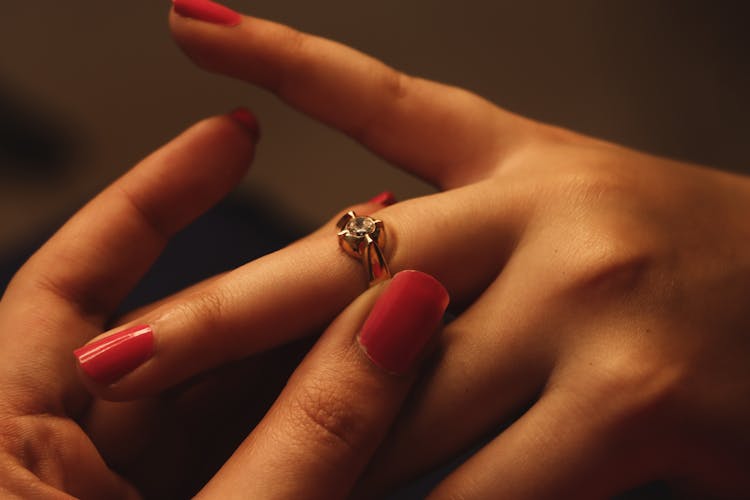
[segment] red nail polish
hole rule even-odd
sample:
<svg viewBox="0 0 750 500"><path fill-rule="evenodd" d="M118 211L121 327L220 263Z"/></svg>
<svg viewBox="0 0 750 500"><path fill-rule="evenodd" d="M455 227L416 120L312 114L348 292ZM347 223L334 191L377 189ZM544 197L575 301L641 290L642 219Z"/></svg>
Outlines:
<svg viewBox="0 0 750 500"><path fill-rule="evenodd" d="M172 0L175 12L183 16L196 19L207 22L227 26L237 26L242 20L242 16L238 13L224 6L209 0Z"/></svg>
<svg viewBox="0 0 750 500"><path fill-rule="evenodd" d="M152 329L146 325L138 325L116 333L84 346L74 351L83 372L94 381L104 384L111 384L133 370L152 356L154 342Z"/></svg>
<svg viewBox="0 0 750 500"><path fill-rule="evenodd" d="M384 206L389 206L395 204L397 201L394 194L389 191L384 191L376 196L369 200L370 203L376 203L380 204Z"/></svg>
<svg viewBox="0 0 750 500"><path fill-rule="evenodd" d="M260 127L257 119L251 111L245 108L237 108L228 114L228 115L237 122L249 131L253 137L254 140L257 144L260 138Z"/></svg>
<svg viewBox="0 0 750 500"><path fill-rule="evenodd" d="M359 341L365 352L374 363L388 371L402 374L408 372L439 326L449 301L449 296L443 285L430 275L416 271L403 271L396 275L373 307L359 334Z"/></svg>

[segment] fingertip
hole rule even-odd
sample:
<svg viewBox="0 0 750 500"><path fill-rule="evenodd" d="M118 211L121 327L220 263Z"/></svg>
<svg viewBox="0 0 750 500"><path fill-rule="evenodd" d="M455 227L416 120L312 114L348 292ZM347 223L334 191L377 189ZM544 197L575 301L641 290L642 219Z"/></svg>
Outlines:
<svg viewBox="0 0 750 500"><path fill-rule="evenodd" d="M237 123L241 125L246 131L250 133L254 143L257 144L261 137L261 129L257 117L249 109L242 107L238 107L231 111L228 115L231 118Z"/></svg>
<svg viewBox="0 0 750 500"><path fill-rule="evenodd" d="M168 20L169 31L172 38L182 52L193 62L199 67L209 71L216 71L218 67L216 54L216 50L214 44L216 37L212 36L210 32L212 25L203 23L197 23L187 18L176 13L174 9L170 9Z"/></svg>
<svg viewBox="0 0 750 500"><path fill-rule="evenodd" d="M197 66L210 72L227 73L232 74L233 69L240 72L244 71L247 64L247 56L242 49L247 33L243 25L244 17L238 14L237 22L229 27L219 23L205 22L180 14L173 7L170 11L168 18L169 30L173 39L182 52L192 60Z"/></svg>
<svg viewBox="0 0 750 500"><path fill-rule="evenodd" d="M187 133L191 134L194 129L202 137L193 139L196 143L201 142L206 147L214 151L216 164L232 165L231 171L236 170L241 177L250 166L253 159L260 132L258 121L250 110L243 108L237 108L230 112L208 117L198 122L195 126L188 129Z"/></svg>
<svg viewBox="0 0 750 500"><path fill-rule="evenodd" d="M172 0L173 9L176 14L183 17L227 27L233 27L239 25L242 21L242 16L233 10L219 3L208 0Z"/></svg>
<svg viewBox="0 0 750 500"><path fill-rule="evenodd" d="M431 339L438 331L449 302L449 295L445 287L435 278L428 274L413 270L406 270L396 274L386 289L379 297L369 314L358 335L358 343L372 363L389 373L401 375L411 372Z"/></svg>
<svg viewBox="0 0 750 500"><path fill-rule="evenodd" d="M79 372L82 378L89 383L85 384L97 394L109 393L108 388L141 366L154 355L155 341L153 330L150 325L138 324L100 337L73 351L77 363Z"/></svg>

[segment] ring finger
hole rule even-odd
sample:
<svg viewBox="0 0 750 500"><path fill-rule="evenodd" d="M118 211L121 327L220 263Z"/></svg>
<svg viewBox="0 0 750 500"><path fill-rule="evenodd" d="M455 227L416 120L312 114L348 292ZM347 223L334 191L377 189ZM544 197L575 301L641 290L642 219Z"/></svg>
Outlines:
<svg viewBox="0 0 750 500"><path fill-rule="evenodd" d="M90 379L92 389L106 399L131 399L156 393L191 376L223 363L243 358L293 340L320 329L367 285L361 265L338 248L333 223L280 251L252 262L218 278L198 292L167 303L125 326L130 333L123 335L119 329L100 337L120 339L109 347L83 351L88 360L101 356L97 361L114 360L116 371L136 360L147 359L117 380L110 380L111 372L98 380ZM497 275L522 228L522 219L509 208L517 205L510 195L497 195L497 185L476 185L391 206L372 214L385 221L388 240L386 250L393 272L408 268L419 269L437 276L460 302L467 303L487 286L487 276ZM486 198L478 190L494 192L497 205L491 210L486 209ZM446 202L451 206L450 217L443 215ZM472 262L465 268L454 266L453 262ZM306 315L288 314L293 310L305 310ZM485 227L503 228L486 232Z"/></svg>

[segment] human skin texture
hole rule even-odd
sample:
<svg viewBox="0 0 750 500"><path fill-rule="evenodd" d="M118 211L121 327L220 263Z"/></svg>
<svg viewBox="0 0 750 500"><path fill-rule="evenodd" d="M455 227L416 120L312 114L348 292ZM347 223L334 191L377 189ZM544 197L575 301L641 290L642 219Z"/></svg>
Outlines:
<svg viewBox="0 0 750 500"><path fill-rule="evenodd" d="M81 382L85 378L107 385L149 360L159 362L153 331L146 325L130 328L71 352L69 348L102 329L117 304L156 257L170 235L215 202L240 179L251 159L256 136L249 110L204 120L140 163L83 208L18 271L0 301L0 345L4 359L0 369L0 497L5 498L101 498L114 499L199 497L204 498L328 498L345 496L350 491L387 432L415 378L422 352L439 328L450 297L437 279L419 271L404 271L366 291L334 320L296 369L272 405L260 409L254 429L235 442L218 464L211 462L209 446L196 446L195 433L221 442L222 430L231 420L231 398L196 398L194 389L213 389L208 382L166 392L159 397L119 406L93 400ZM204 412L198 412L190 400L199 399ZM407 335L392 336L408 327Z"/></svg>
<svg viewBox="0 0 750 500"><path fill-rule="evenodd" d="M231 28L173 14L169 20L177 43L199 66L267 88L291 105L355 138L374 152L440 188L439 194L401 202L370 214L385 222L390 240L386 252L392 270L419 268L439 278L450 290L457 319L444 329L430 368L361 483L363 493L402 482L473 445L502 426L511 423L434 491L434 497L498 498L605 497L660 479L676 492L733 497L747 496L750 396L750 319L745 302L750 288L750 184L746 177L657 157L516 116L469 92L405 75L345 46L250 16ZM312 332L357 293L356 270L335 247L332 224L275 255L250 263L200 289L184 303L216 304L206 316L234 350L230 360ZM152 325L164 341L164 365L134 371L116 388L100 388L100 394L118 398L141 396L149 383L173 383L185 344L201 349L202 314L188 313L189 323L173 315L174 303L135 316ZM294 288L286 286L290 265L305 256L313 269L332 269L325 277L297 273ZM281 318L283 309L318 304L305 323ZM213 366L228 356L210 353L192 364L197 371ZM264 283L264 297L257 297L252 283ZM242 325L253 325L253 335L243 334Z"/></svg>
<svg viewBox="0 0 750 500"><path fill-rule="evenodd" d="M516 116L469 92L405 75L345 46L247 15L231 26L172 12L169 25L178 44L198 65L269 89L292 106L353 137L375 153L440 188L439 193L386 206L373 203L347 208L384 220L388 233L387 257L392 271L415 269L434 275L450 292L456 319L445 327L433 346L430 364L360 480L354 496L374 496L483 441L487 444L437 486L433 498L605 498L659 479L680 496L743 498L750 495L750 429L750 315L746 304L750 289L750 181L745 177L657 157ZM340 214L316 232L290 246L122 318L117 328L101 333L104 320L55 322L53 330L76 333L42 352L76 347L135 325L149 325L155 341L152 357L109 385L80 376L95 398L85 425L93 443L109 464L143 455L143 443L130 439L132 428L152 437L161 413L142 403L202 372L256 355L320 331L366 287L360 264L337 248L335 223ZM4 298L2 331L35 330L12 314ZM43 387L57 388L58 370L46 369L35 379ZM18 370L30 362L19 354L1 368ZM159 449L178 457L181 451L162 443ZM214 387L236 384L239 377L227 377ZM130 475L131 483L147 484L149 477ZM96 432L116 424L119 435Z"/></svg>

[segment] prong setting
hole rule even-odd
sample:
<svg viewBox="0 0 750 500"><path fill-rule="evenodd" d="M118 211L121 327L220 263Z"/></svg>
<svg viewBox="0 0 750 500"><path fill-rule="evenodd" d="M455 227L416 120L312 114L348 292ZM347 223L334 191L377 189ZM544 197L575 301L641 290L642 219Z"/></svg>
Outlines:
<svg viewBox="0 0 750 500"><path fill-rule="evenodd" d="M349 211L338 221L337 226L340 230L338 234L341 247L347 254L358 259L363 259L365 248L370 244L374 243L382 248L385 243L385 234L383 221L366 216L357 216L353 211Z"/></svg>
<svg viewBox="0 0 750 500"><path fill-rule="evenodd" d="M337 222L339 243L342 249L349 255L363 262L369 281L371 285L390 277L390 273L382 251L386 242L384 225L381 220L366 216L357 216L354 211L349 211Z"/></svg>

